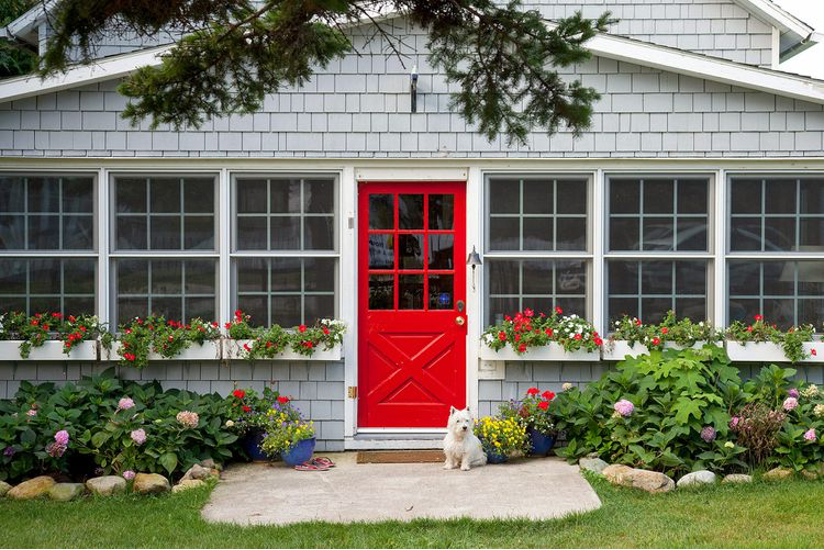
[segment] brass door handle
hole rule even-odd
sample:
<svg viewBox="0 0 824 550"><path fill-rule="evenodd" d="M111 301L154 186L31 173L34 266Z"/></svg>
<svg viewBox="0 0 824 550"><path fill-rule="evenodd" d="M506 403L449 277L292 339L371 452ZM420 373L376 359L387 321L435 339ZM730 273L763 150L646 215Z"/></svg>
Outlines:
<svg viewBox="0 0 824 550"><path fill-rule="evenodd" d="M463 316L457 316L455 320L455 322L457 325L462 326L465 324L466 320Z"/></svg>

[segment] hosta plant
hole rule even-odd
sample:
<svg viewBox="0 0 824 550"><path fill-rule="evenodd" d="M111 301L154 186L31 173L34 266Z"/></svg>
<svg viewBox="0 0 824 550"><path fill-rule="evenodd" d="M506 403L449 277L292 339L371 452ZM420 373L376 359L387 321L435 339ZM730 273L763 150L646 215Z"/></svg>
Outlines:
<svg viewBox="0 0 824 550"><path fill-rule="evenodd" d="M563 310L557 306L550 315L535 312L528 308L511 316L506 316L503 322L489 327L483 333L482 340L488 347L496 351L503 349L508 345L520 356L532 348L545 346L551 343L558 343L566 352L573 352L582 349L592 352L599 350L604 343L592 324L576 315L563 315Z"/></svg>
<svg viewBox="0 0 824 550"><path fill-rule="evenodd" d="M760 314L754 316L752 323L745 323L741 321L735 321L727 329L726 336L729 340L733 340L743 344L750 342L759 343L768 342L779 344L788 360L793 363L809 358L803 347L803 343L812 341L815 333L815 327L809 324L791 327L784 331L780 329L774 324L769 324Z"/></svg>
<svg viewBox="0 0 824 550"><path fill-rule="evenodd" d="M610 338L611 343L617 340L627 341L631 345L638 343L643 345L650 349L662 350L667 342L673 343L681 347L690 347L699 342L717 343L722 337L714 328L711 323L703 321L696 323L688 318L677 319L674 312L670 310L660 324L645 324L638 318L626 316L615 322L614 331Z"/></svg>

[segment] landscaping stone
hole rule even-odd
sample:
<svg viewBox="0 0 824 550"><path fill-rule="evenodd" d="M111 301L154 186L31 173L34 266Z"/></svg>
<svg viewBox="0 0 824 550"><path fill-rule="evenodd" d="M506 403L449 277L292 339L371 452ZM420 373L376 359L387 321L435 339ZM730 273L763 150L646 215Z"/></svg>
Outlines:
<svg viewBox="0 0 824 550"><path fill-rule="evenodd" d="M62 502L67 502L76 499L85 493L85 485L81 483L55 483L48 491L48 495L51 500Z"/></svg>
<svg viewBox="0 0 824 550"><path fill-rule="evenodd" d="M170 484L167 478L159 474L153 473L137 473L134 479L133 490L134 491L140 494L156 494L166 492L171 489Z"/></svg>
<svg viewBox="0 0 824 550"><path fill-rule="evenodd" d="M55 483L54 479L48 476L39 476L21 483L9 490L6 497L19 500L27 500L37 498L46 494Z"/></svg>
<svg viewBox="0 0 824 550"><path fill-rule="evenodd" d="M609 464L603 460L599 458L583 458L579 460L579 466L581 470L601 474L605 468L609 466Z"/></svg>
<svg viewBox="0 0 824 550"><path fill-rule="evenodd" d="M707 470L701 470L689 473L680 478L676 485L679 487L683 487L691 485L712 484L716 482L716 474Z"/></svg>
<svg viewBox="0 0 824 550"><path fill-rule="evenodd" d="M86 483L86 486L92 494L100 496L110 496L124 493L126 489L126 480L119 476L102 476L89 479Z"/></svg>
<svg viewBox="0 0 824 550"><path fill-rule="evenodd" d="M791 469L778 467L771 470L767 472L763 475L763 479L767 481L780 481L792 478L794 472Z"/></svg>
<svg viewBox="0 0 824 550"><path fill-rule="evenodd" d="M723 478L722 483L750 483L754 480L751 475L743 474L728 474Z"/></svg>
<svg viewBox="0 0 824 550"><path fill-rule="evenodd" d="M190 480L206 480L215 477L219 478L220 472L217 468L208 469L200 465L196 464L187 471L181 479L181 481Z"/></svg>
<svg viewBox="0 0 824 550"><path fill-rule="evenodd" d="M175 493L204 486L205 482L201 480L184 480L179 483L173 487L172 492Z"/></svg>
<svg viewBox="0 0 824 550"><path fill-rule="evenodd" d="M1 481L0 482L0 497L2 497L6 495L12 487L11 485L5 482Z"/></svg>
<svg viewBox="0 0 824 550"><path fill-rule="evenodd" d="M801 476L805 479L810 481L814 481L818 479L819 475L816 471L805 469L800 472Z"/></svg>
<svg viewBox="0 0 824 550"><path fill-rule="evenodd" d="M801 475L808 480L815 480L824 477L824 461L809 468L807 468L801 471Z"/></svg>
<svg viewBox="0 0 824 550"><path fill-rule="evenodd" d="M622 465L610 465L602 471L607 480L614 484L643 490L653 494L657 493L668 492L675 488L675 482L668 476L663 473L639 469L635 469Z"/></svg>

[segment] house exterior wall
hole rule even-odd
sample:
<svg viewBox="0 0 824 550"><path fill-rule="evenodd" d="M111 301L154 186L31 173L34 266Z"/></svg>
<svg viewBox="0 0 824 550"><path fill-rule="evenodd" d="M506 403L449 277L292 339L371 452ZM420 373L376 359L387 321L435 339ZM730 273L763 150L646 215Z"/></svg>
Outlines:
<svg viewBox="0 0 824 550"><path fill-rule="evenodd" d="M344 439L344 362L296 361L257 361L253 363L242 361L217 362L165 361L160 364L152 364L141 370L115 367L118 376L124 380L159 381L164 389L180 389L202 394L217 393L228 396L235 388L252 388L261 393L266 386L292 398L294 403L315 425L319 451L343 451ZM25 380L35 383L54 382L59 386L112 367L109 363L89 363L51 362L47 363L0 361L0 399L12 398L19 387L20 381Z"/></svg>
<svg viewBox="0 0 824 550"><path fill-rule="evenodd" d="M730 0L669 0L652 2L641 0L588 0L583 2L527 0L524 4L527 8L539 10L547 19L559 19L581 11L585 17L596 18L607 10L619 21L610 27L609 32L635 39L757 66L770 67L772 62L772 27L758 19Z"/></svg>

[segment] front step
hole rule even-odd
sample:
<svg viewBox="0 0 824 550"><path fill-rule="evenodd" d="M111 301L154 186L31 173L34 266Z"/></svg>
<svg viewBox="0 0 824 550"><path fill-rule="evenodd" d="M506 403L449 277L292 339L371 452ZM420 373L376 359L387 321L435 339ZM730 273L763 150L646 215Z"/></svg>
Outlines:
<svg viewBox="0 0 824 550"><path fill-rule="evenodd" d="M415 449L443 449L443 444L444 433L387 432L359 433L353 437L346 437L344 444L346 450L379 450L388 449L392 450Z"/></svg>

